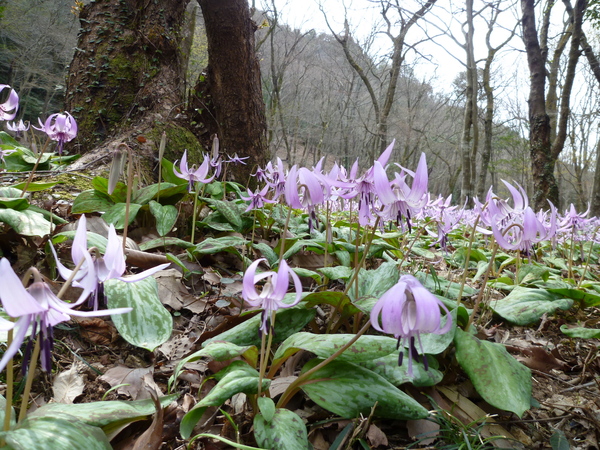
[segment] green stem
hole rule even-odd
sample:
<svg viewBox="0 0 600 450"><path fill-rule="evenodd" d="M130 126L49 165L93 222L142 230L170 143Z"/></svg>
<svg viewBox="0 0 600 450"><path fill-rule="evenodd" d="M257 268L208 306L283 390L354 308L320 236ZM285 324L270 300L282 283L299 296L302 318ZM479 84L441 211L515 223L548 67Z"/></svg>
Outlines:
<svg viewBox="0 0 600 450"><path fill-rule="evenodd" d="M131 149L127 145L122 144L127 148L128 156L127 188L126 206L125 213L125 218L123 234L123 240L122 244L123 252L125 252L126 248L126 242L127 238L128 226L130 211L130 207L132 191L133 180L132 176L133 170L133 161Z"/></svg>
<svg viewBox="0 0 600 450"><path fill-rule="evenodd" d="M197 209L199 191L197 185L194 185L195 190L194 201L193 210L192 221L192 225L191 238L190 243L195 246L195 231L196 227Z"/></svg>
<svg viewBox="0 0 600 450"><path fill-rule="evenodd" d="M494 245L492 253L489 264L486 270L484 280L480 289L471 314L468 321L464 331L468 331L473 322L475 316L479 310L479 306L483 298L483 293L489 279L490 273L493 267L495 259L496 254L499 247L497 243L494 240Z"/></svg>
<svg viewBox="0 0 600 450"><path fill-rule="evenodd" d="M31 356L30 365L27 374L26 382L22 397L21 408L19 414L18 423L22 422L25 418L27 413L28 399L31 392L31 389L37 365L37 361L40 353L40 338L38 334L38 336Z"/></svg>
<svg viewBox="0 0 600 450"><path fill-rule="evenodd" d="M48 138L42 150L39 154L38 158L35 163L32 169L23 189L20 196L22 199L26 193L28 188L32 181L37 168L45 152L50 141L50 139Z"/></svg>
<svg viewBox="0 0 600 450"><path fill-rule="evenodd" d="M11 358L8 362L6 368L6 391L5 395L6 399L5 410L4 424L3 429L6 433L10 428L10 422L12 410L12 403L14 392L14 380L13 359ZM13 338L13 331L12 329L8 331L6 344L7 348L11 345Z"/></svg>
<svg viewBox="0 0 600 450"><path fill-rule="evenodd" d="M285 252L285 238L287 234L290 218L291 220L292 208L288 206L288 213L286 219L285 225L281 235L280 242L280 248L279 261L283 260L283 256Z"/></svg>
<svg viewBox="0 0 600 450"><path fill-rule="evenodd" d="M334 360L356 342L370 327L370 323L368 320L365 325L360 329L356 335L337 351L326 359L311 369L301 375L291 383L281 397L277 404L277 408L281 408L285 406L293 396L310 376Z"/></svg>

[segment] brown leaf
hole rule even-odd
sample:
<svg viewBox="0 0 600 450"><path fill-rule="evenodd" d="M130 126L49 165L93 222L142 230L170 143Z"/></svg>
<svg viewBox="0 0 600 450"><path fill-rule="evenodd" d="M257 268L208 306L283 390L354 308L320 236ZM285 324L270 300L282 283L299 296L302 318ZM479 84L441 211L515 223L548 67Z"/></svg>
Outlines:
<svg viewBox="0 0 600 450"><path fill-rule="evenodd" d="M366 436L372 447L376 447L383 446L387 447L389 445L387 437L383 431L375 425L371 424L366 434Z"/></svg>
<svg viewBox="0 0 600 450"><path fill-rule="evenodd" d="M177 311L181 310L182 308L187 309L196 314L203 312L206 307L206 301L203 299L198 299L189 293L181 282L182 276L180 272L174 269L165 270L157 272L155 276L158 286L159 297L162 303Z"/></svg>
<svg viewBox="0 0 600 450"><path fill-rule="evenodd" d="M409 436L414 440L420 439L419 444L423 446L431 445L437 438L440 426L439 424L430 420L422 419L417 420L407 420L407 428Z"/></svg>
<svg viewBox="0 0 600 450"><path fill-rule="evenodd" d="M101 318L82 318L73 316L72 320L81 326L81 334L82 338L94 344L108 346L116 340L118 336L117 330L113 324Z"/></svg>
<svg viewBox="0 0 600 450"><path fill-rule="evenodd" d="M158 450L162 443L162 434L164 422L163 418L164 416L164 412L156 393L150 389L147 389L156 407L156 413L150 426L136 441L132 449L133 450Z"/></svg>
<svg viewBox="0 0 600 450"><path fill-rule="evenodd" d="M197 338L193 338L185 334L173 334L169 340L158 347L158 351L164 354L169 361L177 360L181 359L192 351Z"/></svg>
<svg viewBox="0 0 600 450"><path fill-rule="evenodd" d="M543 372L548 373L553 369L565 370L569 367L566 362L558 360L555 356L548 352L543 347L537 346L531 346L527 348L521 348L519 349L523 356L517 357L520 362L531 369L537 370Z"/></svg>
<svg viewBox="0 0 600 450"><path fill-rule="evenodd" d="M119 365L110 369L103 375L98 378L108 383L113 387L118 386L117 390L117 394L130 396L133 400L150 398L149 389L154 392L161 392L159 387L154 381L153 377L154 367L132 369L123 365Z"/></svg>

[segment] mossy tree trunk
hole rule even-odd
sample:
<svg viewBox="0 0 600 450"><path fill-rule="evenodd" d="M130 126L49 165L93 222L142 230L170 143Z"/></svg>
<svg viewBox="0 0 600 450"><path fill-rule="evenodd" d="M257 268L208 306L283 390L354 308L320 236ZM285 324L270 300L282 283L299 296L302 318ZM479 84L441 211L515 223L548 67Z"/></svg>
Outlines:
<svg viewBox="0 0 600 450"><path fill-rule="evenodd" d="M84 153L100 145L108 138L143 123L142 132L147 132L149 118L163 122L173 120L184 99L184 80L187 61L182 30L185 25L184 17L189 0L96 0L84 6L80 12L81 27L75 54L69 70L67 85L66 108L78 121L79 131L77 152Z"/></svg>
<svg viewBox="0 0 600 450"><path fill-rule="evenodd" d="M212 134L218 135L222 153L232 156L236 153L240 156L248 156L247 165L230 166L227 170L235 180L245 185L249 182L250 174L255 172L256 166L264 166L270 158L267 146L265 108L262 92L259 61L256 55L254 33L257 28L251 18L247 0L198 0L203 14L206 29L208 48L208 67L199 79L190 100L190 111L197 125L196 132L209 146Z"/></svg>

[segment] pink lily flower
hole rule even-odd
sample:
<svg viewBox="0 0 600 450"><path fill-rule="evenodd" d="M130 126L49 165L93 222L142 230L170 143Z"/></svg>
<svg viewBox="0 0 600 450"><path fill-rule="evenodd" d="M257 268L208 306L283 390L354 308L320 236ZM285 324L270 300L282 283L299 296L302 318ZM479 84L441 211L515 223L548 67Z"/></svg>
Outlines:
<svg viewBox="0 0 600 450"><path fill-rule="evenodd" d="M268 334L273 331L270 325L271 312L275 312L282 308L288 308L294 306L300 302L302 291L302 285L298 276L288 265L285 260L280 261L278 272L268 271L256 274L256 270L261 262L266 260L262 258L253 262L246 271L243 278L243 283L242 296L251 306L263 308L260 332ZM290 274L293 280L296 292L296 300L290 304L282 302L288 290ZM257 292L255 287L256 283L267 278L267 280L260 294Z"/></svg>
<svg viewBox="0 0 600 450"><path fill-rule="evenodd" d="M208 173L211 166L211 162L207 155L204 156L204 160L201 166L197 170L194 165L190 168L187 162L187 149L185 151L180 164L180 172L174 165L173 169L176 176L189 181L189 192L194 191L194 185L196 182L205 183L209 183L216 177L214 175L208 179ZM177 164L176 160L175 164Z"/></svg>
<svg viewBox="0 0 600 450"><path fill-rule="evenodd" d="M17 113L19 104L19 98L17 92L8 85L0 84L0 93L6 89L10 90L7 100L4 103L0 104L0 121L5 121L14 119Z"/></svg>

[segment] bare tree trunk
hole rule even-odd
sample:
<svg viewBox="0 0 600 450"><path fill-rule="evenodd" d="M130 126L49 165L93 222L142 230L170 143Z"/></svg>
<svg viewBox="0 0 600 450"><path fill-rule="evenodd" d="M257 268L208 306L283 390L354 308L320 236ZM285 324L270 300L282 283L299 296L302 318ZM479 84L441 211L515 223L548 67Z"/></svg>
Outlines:
<svg viewBox="0 0 600 450"><path fill-rule="evenodd" d="M182 30L188 0L173 2L169 0L158 0L151 2L139 0L100 0L85 5L80 12L81 27L75 54L70 66L67 84L66 107L78 121L80 152L86 152L104 141L110 136L131 127L151 115L158 115L164 122L173 117L175 110L183 101L183 90L187 55L182 47Z"/></svg>
<svg viewBox="0 0 600 450"><path fill-rule="evenodd" d="M530 75L529 112L530 136L530 149L534 190L533 202L536 209L547 207L546 199L558 205L558 187L554 174L555 162L552 157L550 136L551 130L549 117L546 111L545 92L546 75L545 70L545 50L540 46L536 28L534 6L534 0L521 0L522 13L523 40L525 45Z"/></svg>
<svg viewBox="0 0 600 450"><path fill-rule="evenodd" d="M230 167L229 171L235 180L243 184L248 183L257 166L264 166L270 158L267 147L265 110L262 94L259 62L255 52L255 41L254 34L256 27L250 16L249 6L246 0L198 0L204 18L208 44L208 67L205 75L200 75L190 106L191 112L201 112L199 119L203 126L195 131L206 143L214 132L218 135L222 151L231 156L235 153L250 157L247 165L238 165Z"/></svg>

